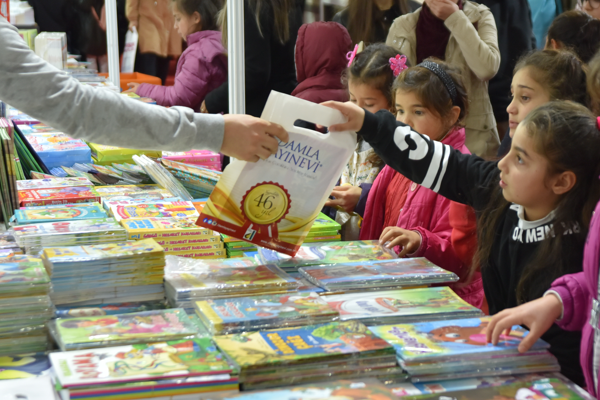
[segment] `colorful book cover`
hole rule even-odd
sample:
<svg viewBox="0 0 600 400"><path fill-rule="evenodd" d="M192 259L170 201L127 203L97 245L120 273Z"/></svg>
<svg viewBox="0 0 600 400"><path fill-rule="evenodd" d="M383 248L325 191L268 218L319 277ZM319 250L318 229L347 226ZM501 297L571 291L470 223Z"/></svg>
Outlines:
<svg viewBox="0 0 600 400"><path fill-rule="evenodd" d="M146 302L130 302L114 304L103 304L95 306L69 307L56 307L56 318L70 318L107 315L113 315L138 312L164 309L166 304L162 301L150 301Z"/></svg>
<svg viewBox="0 0 600 400"><path fill-rule="evenodd" d="M300 273L310 281L320 286L327 287L353 287L367 285L371 283L395 285L409 284L442 283L458 281L458 276L435 265L424 258L406 258L402 259L379 261L372 261L349 263L342 263L326 266L311 266L299 268Z"/></svg>
<svg viewBox="0 0 600 400"><path fill-rule="evenodd" d="M212 170L195 165L186 164L174 161L167 160L163 159L162 164L167 168L177 170L191 175L197 177L203 177L208 179L219 180L222 174L221 172Z"/></svg>
<svg viewBox="0 0 600 400"><path fill-rule="evenodd" d="M195 163L199 164L206 163L211 163L220 162L220 154L205 150L193 150L185 152L172 152L162 151L162 159L184 163Z"/></svg>
<svg viewBox="0 0 600 400"><path fill-rule="evenodd" d="M517 382L504 385L487 387L469 390L439 393L413 396L404 396L403 399L410 400L414 399L463 400L528 400L532 399L541 400L552 400L556 399L565 400L582 400L586 398L584 393L577 390L572 386L571 387L561 380L556 378L545 378L533 381Z"/></svg>
<svg viewBox="0 0 600 400"><path fill-rule="evenodd" d="M172 238L211 238L215 235L213 231L196 225L194 219L176 218L137 218L135 219L122 219L121 223L127 232L130 239L136 239L153 238L165 240Z"/></svg>
<svg viewBox="0 0 600 400"><path fill-rule="evenodd" d="M139 218L184 218L189 219L198 218L199 214L191 202L187 201L179 201L177 202L172 202L144 204L128 206L123 206L119 205L111 207L110 212L118 221L126 219Z"/></svg>
<svg viewBox="0 0 600 400"><path fill-rule="evenodd" d="M224 245L220 242L218 243L213 243L185 245L169 244L165 246L162 246L165 252L173 253L182 252L196 252L203 251L220 250L224 250Z"/></svg>
<svg viewBox="0 0 600 400"><path fill-rule="evenodd" d="M153 184L146 184L144 185L123 185L101 186L95 188L97 192L103 197L107 196L122 195L126 195L134 193L143 193L161 191L167 191L159 185Z"/></svg>
<svg viewBox="0 0 600 400"><path fill-rule="evenodd" d="M114 206L127 206L140 205L169 202L180 201L183 199L175 197L171 198L165 198L161 197L158 199L150 199L146 198L132 199L123 200L111 198L103 198L102 203L103 207L107 210Z"/></svg>
<svg viewBox="0 0 600 400"><path fill-rule="evenodd" d="M317 362L321 359L334 358L341 355L356 355L361 352L372 353L383 355L393 353L393 348L385 341L376 336L362 323L355 321L349 321L280 329L274 329L257 332L248 332L214 337L213 339L219 347L244 370L253 367L262 367L275 364L285 364L311 360Z"/></svg>
<svg viewBox="0 0 600 400"><path fill-rule="evenodd" d="M15 210L15 218L18 224L32 224L46 222L61 221L81 219L90 219L107 218L107 213L98 205L90 204L86 205L68 205L70 204L52 206L30 207L25 209Z"/></svg>
<svg viewBox="0 0 600 400"><path fill-rule="evenodd" d="M183 340L102 348L101 349L51 353L50 357L52 364L55 368L60 383L64 388L83 386L89 386L193 376L222 374L231 372L231 368L220 351L216 349L209 338L202 339Z"/></svg>
<svg viewBox="0 0 600 400"><path fill-rule="evenodd" d="M448 287L436 287L431 288L370 292L323 296L324 300L334 309L338 311L343 319L355 319L381 317L420 316L448 313L458 313L463 312L472 314L481 311L468 304Z"/></svg>
<svg viewBox="0 0 600 400"><path fill-rule="evenodd" d="M60 178L53 177L51 178L36 179L26 180L21 180L17 181L17 190L40 189L57 188L79 186L84 186L91 187L94 185L87 179L78 177L74 177Z"/></svg>
<svg viewBox="0 0 600 400"><path fill-rule="evenodd" d="M59 178L52 175L47 174L34 171L30 171L30 174L33 180L42 179L65 179L63 178Z"/></svg>
<svg viewBox="0 0 600 400"><path fill-rule="evenodd" d="M42 255L43 259L46 260L52 264L74 262L86 262L96 260L104 260L134 256L145 257L160 255L164 254L164 249L151 239L137 241L131 241L119 243L110 243L98 245L65 247L58 247L44 248Z"/></svg>
<svg viewBox="0 0 600 400"><path fill-rule="evenodd" d="M0 356L0 380L7 380L33 378L39 376L43 376L50 375L51 371L51 366L50 361L47 355L43 353L31 353L29 354L25 354L9 356Z"/></svg>
<svg viewBox="0 0 600 400"><path fill-rule="evenodd" d="M293 386L277 389L262 391L253 391L232 395L226 395L221 399L226 400L328 400L398 400L391 391L378 381L374 379L363 379L355 381L345 380L321 383L317 383L299 386Z"/></svg>
<svg viewBox="0 0 600 400"><path fill-rule="evenodd" d="M374 333L394 346L399 357L408 362L431 360L441 360L458 357L470 357L477 356L484 357L496 354L511 353L518 354L518 347L522 340L529 332L520 326L514 326L509 336L501 334L498 346L487 345L485 331L491 317L483 317L481 318L474 318L406 324L401 324L371 327ZM538 351L550 347L547 343L540 339L532 347L529 351Z"/></svg>
<svg viewBox="0 0 600 400"><path fill-rule="evenodd" d="M144 154L150 157L160 158L162 154L160 151L147 150L131 149L92 143L88 143L92 153L93 157L102 162L111 161L131 160L133 155Z"/></svg>
<svg viewBox="0 0 600 400"><path fill-rule="evenodd" d="M259 248L259 255L263 263L274 263L283 268L302 266L325 264L332 264L348 262L370 261L396 259L397 255L391 250L380 245L378 240L371 241L358 241L322 243L314 245L302 245L294 257L265 248Z"/></svg>
<svg viewBox="0 0 600 400"><path fill-rule="evenodd" d="M15 254L8 251L0 255L0 293L7 291L12 291L14 287L26 287L32 285L44 285L49 284L50 280L45 268L41 259L30 255Z"/></svg>
<svg viewBox="0 0 600 400"><path fill-rule="evenodd" d="M209 293L242 290L252 290L257 291L266 287L297 288L297 282L277 267L272 265L260 265L253 267L231 268L217 268L209 266L187 271L170 271L165 279L179 290L185 291L190 290L208 295Z"/></svg>
<svg viewBox="0 0 600 400"><path fill-rule="evenodd" d="M102 232L124 232L124 229L113 218L102 218L98 219L78 220L54 222L26 225L22 225L13 227L13 233L17 240L23 240L26 238L34 238L38 239L39 236L91 233L98 234Z"/></svg>
<svg viewBox="0 0 600 400"><path fill-rule="evenodd" d="M93 189L93 187L79 186L73 186L71 187L36 189L19 190L18 193L19 201L21 206L34 206L58 204L71 204L83 202L99 202L101 199Z"/></svg>
<svg viewBox="0 0 600 400"><path fill-rule="evenodd" d="M156 339L158 341L171 339L176 340L195 335L196 330L191 324L187 315L183 309L171 309L167 310L157 310L134 313L105 316L59 319L55 319L55 329L56 337L65 348L82 345L82 348L101 345L105 346L109 343L122 344Z"/></svg>
<svg viewBox="0 0 600 400"><path fill-rule="evenodd" d="M326 215L321 212L317 217L310 230L309 234L318 232L329 231L338 231L341 229L341 225Z"/></svg>
<svg viewBox="0 0 600 400"><path fill-rule="evenodd" d="M282 294L222 299L210 299L196 302L196 309L201 319L208 321L214 328L216 332L222 332L225 325L232 326L248 327L264 325L270 320L279 320L282 326L285 320L292 320L318 318L328 318L332 320L339 315L316 293L296 293L294 294Z"/></svg>
<svg viewBox="0 0 600 400"><path fill-rule="evenodd" d="M196 237L190 236L182 238L175 237L159 238L155 239L158 244L162 246L171 246L192 245L211 244L213 245L218 244L222 247L216 247L219 248L223 248L220 235L214 232L212 236L200 236Z"/></svg>

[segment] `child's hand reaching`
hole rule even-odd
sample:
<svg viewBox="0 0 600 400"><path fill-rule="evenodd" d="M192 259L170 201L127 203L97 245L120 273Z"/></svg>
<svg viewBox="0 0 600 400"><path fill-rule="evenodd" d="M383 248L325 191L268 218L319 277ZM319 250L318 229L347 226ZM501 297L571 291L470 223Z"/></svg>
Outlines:
<svg viewBox="0 0 600 400"><path fill-rule="evenodd" d="M140 85L140 83L135 82L131 82L127 84L129 85L127 86L130 88L122 93L136 93L136 91Z"/></svg>
<svg viewBox="0 0 600 400"><path fill-rule="evenodd" d="M342 186L335 186L331 194L335 199L329 200L325 203L325 206L334 207L341 207L345 211L349 213L353 212L360 198L362 192L362 188L350 185L346 185Z"/></svg>
<svg viewBox="0 0 600 400"><path fill-rule="evenodd" d="M335 109L341 112L348 120L346 123L329 126L329 132L337 132L346 131L357 132L362 128L365 116L365 111L361 108L353 103L349 102L344 103L332 101L328 101L320 104Z"/></svg>
<svg viewBox="0 0 600 400"><path fill-rule="evenodd" d="M402 247L399 257L401 258L408 254L412 254L418 250L421 244L421 236L418 232L396 227L386 227L380 237L379 241L381 245L386 244L386 247L390 249L398 245Z"/></svg>
<svg viewBox="0 0 600 400"><path fill-rule="evenodd" d="M563 309L562 303L556 295L549 294L543 297L521 305L517 307L504 310L493 316L487 328L486 332L487 342L496 345L502 333L509 334L513 325L525 325L529 328L530 332L523 340L518 347L518 351L522 353L527 351L552 325L562 315Z"/></svg>

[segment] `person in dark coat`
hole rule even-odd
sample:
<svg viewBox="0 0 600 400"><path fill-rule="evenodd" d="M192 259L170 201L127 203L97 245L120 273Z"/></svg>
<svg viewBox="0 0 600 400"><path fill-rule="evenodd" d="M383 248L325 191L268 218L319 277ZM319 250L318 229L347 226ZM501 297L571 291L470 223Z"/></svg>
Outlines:
<svg viewBox="0 0 600 400"><path fill-rule="evenodd" d="M272 89L290 95L297 85L294 58L294 49L299 28L302 24L302 16L303 1L295 0L244 0L244 9L245 79L246 113L253 116L260 116ZM228 113L229 109L228 90L228 81L208 94L200 110L204 113ZM287 32L280 28L287 24ZM221 31L226 32L225 26Z"/></svg>
<svg viewBox="0 0 600 400"><path fill-rule="evenodd" d="M341 25L335 22L316 22L302 25L299 31L295 49L296 71L298 85L291 95L316 103L321 103L327 101L337 101L344 102L349 100L349 95L347 87L342 81L342 76L348 65L347 54L351 49L352 42L346 29Z"/></svg>
<svg viewBox="0 0 600 400"><path fill-rule="evenodd" d="M355 44L363 41L366 45L374 43L385 42L391 25L395 19L405 14L416 10L422 6L419 2L412 0L393 0L390 8L387 8L379 3L383 3L376 0L350 0L348 6L334 16L333 21L341 24L348 29L352 40Z"/></svg>

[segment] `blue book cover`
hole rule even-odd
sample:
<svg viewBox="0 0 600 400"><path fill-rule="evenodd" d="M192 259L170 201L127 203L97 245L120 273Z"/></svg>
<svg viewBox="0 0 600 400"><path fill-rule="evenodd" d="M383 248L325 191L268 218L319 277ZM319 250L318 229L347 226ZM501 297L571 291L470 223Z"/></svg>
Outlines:
<svg viewBox="0 0 600 400"><path fill-rule="evenodd" d="M474 318L436 321L408 324L401 324L369 327L374 333L394 346L399 357L406 362L438 360L444 360L463 357L487 357L499 354L518 354L518 347L522 340L529 332L520 326L514 326L510 335L501 335L499 343L495 346L488 345L486 341L486 329L491 317ZM549 344L539 338L529 351L534 352L549 348Z"/></svg>
<svg viewBox="0 0 600 400"><path fill-rule="evenodd" d="M63 221L89 219L107 218L107 213L98 205L89 206L69 205L58 205L54 206L29 207L15 211L15 219L19 225Z"/></svg>

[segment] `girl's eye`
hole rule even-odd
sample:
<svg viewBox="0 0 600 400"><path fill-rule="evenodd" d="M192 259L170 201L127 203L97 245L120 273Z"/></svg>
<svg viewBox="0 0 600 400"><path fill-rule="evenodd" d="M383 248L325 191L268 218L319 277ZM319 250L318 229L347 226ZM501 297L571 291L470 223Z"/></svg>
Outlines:
<svg viewBox="0 0 600 400"><path fill-rule="evenodd" d="M398 109L397 114L400 115L404 114L404 111L403 110L399 110Z"/></svg>
<svg viewBox="0 0 600 400"><path fill-rule="evenodd" d="M523 101L527 101L530 100L530 97L526 96L521 96L521 100Z"/></svg>
<svg viewBox="0 0 600 400"><path fill-rule="evenodd" d="M375 105L373 104L366 104L365 102L365 107L372 107Z"/></svg>
<svg viewBox="0 0 600 400"><path fill-rule="evenodd" d="M415 113L415 114L420 116L424 115L424 112L420 110L416 110Z"/></svg>
<svg viewBox="0 0 600 400"><path fill-rule="evenodd" d="M520 164L523 164L523 159L518 155L515 157L517 158L517 162Z"/></svg>
<svg viewBox="0 0 600 400"><path fill-rule="evenodd" d="M352 99L351 97L350 102L351 102L355 104L356 104L356 99Z"/></svg>

